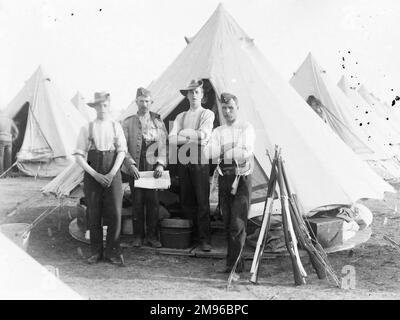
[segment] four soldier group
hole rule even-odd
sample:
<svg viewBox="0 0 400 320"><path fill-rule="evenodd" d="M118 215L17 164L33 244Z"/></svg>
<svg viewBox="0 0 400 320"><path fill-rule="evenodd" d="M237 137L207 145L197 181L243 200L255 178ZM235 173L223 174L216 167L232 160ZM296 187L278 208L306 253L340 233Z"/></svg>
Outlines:
<svg viewBox="0 0 400 320"><path fill-rule="evenodd" d="M87 103L97 111L97 118L81 129L75 153L78 164L85 170L84 183L84 192L88 209L91 250L91 255L87 260L91 265L102 259L113 264L123 265L124 261L120 248L119 238L121 229L121 217L123 192L120 168L131 177L129 183L132 197L133 245L137 247L146 244L156 248L161 247L158 237L159 202L157 189L135 188L135 180L140 179L140 171L153 171L154 178L160 178L167 165L167 139L170 146L177 154L181 209L184 218L192 220L194 225L194 239L203 251L211 251L210 213L209 196L210 191L209 172L209 161L218 164L217 169L219 173L219 204L227 234L228 244L226 267L222 272L230 272L244 245L246 237L247 216L251 197L251 174L254 166L253 157L255 134L251 124L237 119L239 105L237 97L228 93L222 93L220 99L225 124L213 130L214 112L202 107L203 87L203 80L192 80L188 86L180 91L188 100L190 104L189 110L178 114L168 135L165 125L160 116L150 111L153 102L151 92L143 88L137 89L136 97L137 113L123 120L121 124L110 119L110 94L103 92L95 93L94 102ZM105 248L103 250L103 223L108 225ZM239 261L237 271L243 271L243 262Z"/></svg>

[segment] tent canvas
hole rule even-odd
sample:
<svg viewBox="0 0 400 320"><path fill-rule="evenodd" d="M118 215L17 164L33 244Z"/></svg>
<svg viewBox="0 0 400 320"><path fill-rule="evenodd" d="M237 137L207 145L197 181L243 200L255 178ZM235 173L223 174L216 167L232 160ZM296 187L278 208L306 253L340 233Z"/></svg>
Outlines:
<svg viewBox="0 0 400 320"><path fill-rule="evenodd" d="M20 130L20 136L13 147L16 152L16 159L18 168L27 175L49 177L55 176L63 170L67 165L71 163L71 155L76 145L77 137L80 129L86 121L76 108L68 101L61 98L51 79L47 76L40 65L20 91L4 110L5 114L11 118L13 118Z"/></svg>
<svg viewBox="0 0 400 320"><path fill-rule="evenodd" d="M49 271L0 232L0 300L20 299L29 300L82 300L81 296L69 287Z"/></svg>
<svg viewBox="0 0 400 320"><path fill-rule="evenodd" d="M235 93L239 100L239 116L242 120L251 122L254 127L257 137L255 151L256 158L264 175L269 172L271 166L265 150L272 153L275 145L282 147L282 156L286 163L287 172L294 191L298 196L304 212L326 205L350 204L361 198L382 198L385 191L394 192L393 188L385 182L357 157L307 105L294 89L275 72L254 44L254 40L250 38L220 4L214 13L173 62L148 88L153 93L154 103L152 109L166 119L184 99L179 90L187 85L194 78L208 79L218 96L224 91ZM136 112L131 107L123 113L122 119ZM218 104L218 114L223 124L223 118Z"/></svg>
<svg viewBox="0 0 400 320"><path fill-rule="evenodd" d="M362 156L368 158L372 157L374 152L368 144L365 135L355 124L353 120L353 116L350 112L350 102L338 88L332 83L328 77L326 70L320 67L320 66L310 52L307 57L293 76L290 81L291 84L304 100L307 100L308 96L313 95L321 101L323 105L323 111L325 111L326 117L329 125L339 136L353 151Z"/></svg>

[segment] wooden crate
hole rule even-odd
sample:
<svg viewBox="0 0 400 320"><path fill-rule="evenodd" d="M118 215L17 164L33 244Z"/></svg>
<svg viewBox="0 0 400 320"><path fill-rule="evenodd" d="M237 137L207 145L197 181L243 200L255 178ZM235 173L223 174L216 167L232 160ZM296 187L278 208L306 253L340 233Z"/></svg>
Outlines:
<svg viewBox="0 0 400 320"><path fill-rule="evenodd" d="M312 218L313 217L306 219L306 224L308 225L311 235L315 239L316 238L323 248L327 248L343 244L343 220L339 218L334 217Z"/></svg>

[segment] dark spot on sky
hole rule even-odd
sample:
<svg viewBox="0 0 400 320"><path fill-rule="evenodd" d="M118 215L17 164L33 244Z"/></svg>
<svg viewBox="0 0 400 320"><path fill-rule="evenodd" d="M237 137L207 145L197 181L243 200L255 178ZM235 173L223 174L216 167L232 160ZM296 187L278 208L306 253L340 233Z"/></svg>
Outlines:
<svg viewBox="0 0 400 320"><path fill-rule="evenodd" d="M358 85L360 85L360 82L358 82Z"/></svg>
<svg viewBox="0 0 400 320"><path fill-rule="evenodd" d="M368 114L368 111L365 111L366 114Z"/></svg>
<svg viewBox="0 0 400 320"><path fill-rule="evenodd" d="M103 10L100 8L99 11L100 12Z"/></svg>
<svg viewBox="0 0 400 320"><path fill-rule="evenodd" d="M392 102L392 106L394 106L396 102L395 101L394 99Z"/></svg>
<svg viewBox="0 0 400 320"><path fill-rule="evenodd" d="M367 125L370 125L370 122L367 122Z"/></svg>
<svg viewBox="0 0 400 320"><path fill-rule="evenodd" d="M345 59L346 58L342 57L342 60L345 61Z"/></svg>
<svg viewBox="0 0 400 320"><path fill-rule="evenodd" d="M395 89L391 89L392 93L394 90Z"/></svg>
<svg viewBox="0 0 400 320"><path fill-rule="evenodd" d="M396 96L395 99L396 101L400 100L400 97L398 96Z"/></svg>
<svg viewBox="0 0 400 320"><path fill-rule="evenodd" d="M349 54L352 52L348 51L348 55Z"/></svg>
<svg viewBox="0 0 400 320"><path fill-rule="evenodd" d="M350 77L351 78L353 78L352 74Z"/></svg>
<svg viewBox="0 0 400 320"><path fill-rule="evenodd" d="M355 63L358 64L358 62Z"/></svg>
<svg viewBox="0 0 400 320"><path fill-rule="evenodd" d="M386 117L386 120L389 120L389 117Z"/></svg>
<svg viewBox="0 0 400 320"><path fill-rule="evenodd" d="M54 19L55 23L57 20L58 19Z"/></svg>
<svg viewBox="0 0 400 320"><path fill-rule="evenodd" d="M390 143L389 142L389 146L392 146L394 144Z"/></svg>
<svg viewBox="0 0 400 320"><path fill-rule="evenodd" d="M345 67L342 63L342 68L345 69Z"/></svg>
<svg viewBox="0 0 400 320"><path fill-rule="evenodd" d="M71 16L74 16L74 13L71 13Z"/></svg>
<svg viewBox="0 0 400 320"><path fill-rule="evenodd" d="M359 122L359 126L362 126L364 124L360 123Z"/></svg>

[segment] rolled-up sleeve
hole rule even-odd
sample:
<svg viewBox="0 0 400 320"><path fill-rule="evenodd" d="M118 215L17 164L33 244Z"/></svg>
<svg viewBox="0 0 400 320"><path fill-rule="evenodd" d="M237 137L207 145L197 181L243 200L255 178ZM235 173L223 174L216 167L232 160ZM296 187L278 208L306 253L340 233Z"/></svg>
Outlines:
<svg viewBox="0 0 400 320"><path fill-rule="evenodd" d="M252 156L254 152L256 136L255 133L253 126L249 123L248 123L245 130L243 135L241 136L242 142L241 140L241 145L244 152L244 155L243 153L244 158L248 158Z"/></svg>
<svg viewBox="0 0 400 320"><path fill-rule="evenodd" d="M216 160L220 158L221 152L220 133L218 129L214 129L212 132L209 142L205 147L205 155L206 155L208 159ZM215 162L214 160L213 163Z"/></svg>
<svg viewBox="0 0 400 320"><path fill-rule="evenodd" d="M210 138L212 133L214 120L215 116L213 112L212 111L207 109L201 119L198 131L200 132L200 136L201 142L202 145L206 145L208 142Z"/></svg>
<svg viewBox="0 0 400 320"><path fill-rule="evenodd" d="M251 124L247 123L243 129L239 130L239 134L237 134L237 143L234 143L232 149L226 151L224 156L228 159L233 159L239 162L242 162L247 160L253 156L255 143L255 132Z"/></svg>
<svg viewBox="0 0 400 320"><path fill-rule="evenodd" d="M78 136L76 147L73 153L73 155L80 155L84 157L86 157L89 147L89 136L88 138L89 132L87 131L89 131L87 126L82 126Z"/></svg>
<svg viewBox="0 0 400 320"><path fill-rule="evenodd" d="M136 163L133 158L128 149L127 150L125 154L124 164L123 168L127 167L126 168L130 165L136 165ZM125 119L122 123L122 127L125 138L127 140L127 144L128 144L129 138L129 119ZM124 169L123 171L125 171Z"/></svg>

